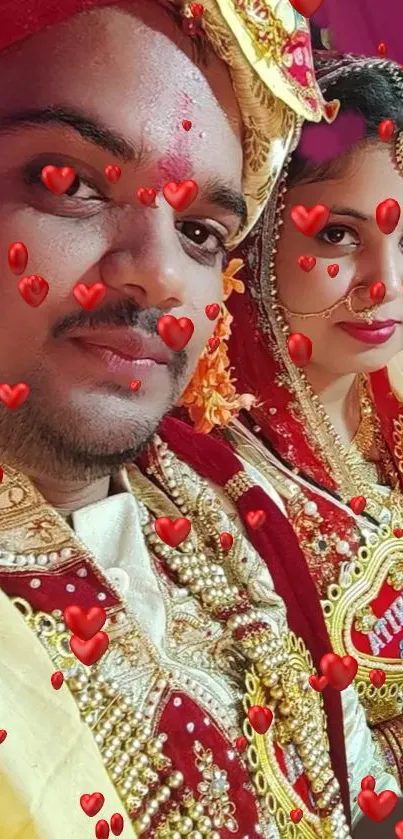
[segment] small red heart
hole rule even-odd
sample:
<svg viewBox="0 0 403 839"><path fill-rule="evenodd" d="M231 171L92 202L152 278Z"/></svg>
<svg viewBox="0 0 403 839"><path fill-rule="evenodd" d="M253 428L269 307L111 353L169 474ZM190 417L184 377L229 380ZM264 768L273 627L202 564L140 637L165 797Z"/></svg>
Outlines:
<svg viewBox="0 0 403 839"><path fill-rule="evenodd" d="M100 304L105 297L107 292L107 286L103 283L97 282L88 287L85 283L80 283L76 284L73 290L73 296L80 306L88 311L90 311Z"/></svg>
<svg viewBox="0 0 403 839"><path fill-rule="evenodd" d="M236 739L236 747L239 752L243 752L247 748L248 742L246 737L245 736L241 736Z"/></svg>
<svg viewBox="0 0 403 839"><path fill-rule="evenodd" d="M250 511L246 514L246 518L247 522L252 529L259 529L265 523L266 519L266 513L262 510L256 510L254 511Z"/></svg>
<svg viewBox="0 0 403 839"><path fill-rule="evenodd" d="M256 732L262 735L266 733L269 729L273 720L273 713L270 708L256 705L250 707L248 710L248 718L251 725Z"/></svg>
<svg viewBox="0 0 403 839"><path fill-rule="evenodd" d="M10 410L14 410L22 405L27 399L30 393L30 389L28 385L24 383L19 383L14 386L10 386L9 384L0 384L0 399L6 406Z"/></svg>
<svg viewBox="0 0 403 839"><path fill-rule="evenodd" d="M190 131L192 127L192 123L190 120L186 119L185 119L183 120L182 121L182 125L185 131Z"/></svg>
<svg viewBox="0 0 403 839"><path fill-rule="evenodd" d="M124 827L124 821L122 815L118 813L112 815L110 823L112 832L115 836L119 836L122 832Z"/></svg>
<svg viewBox="0 0 403 839"><path fill-rule="evenodd" d="M81 807L87 816L92 817L96 816L100 811L104 805L105 799L103 795L99 792L95 792L91 794L83 794L80 798L80 803Z"/></svg>
<svg viewBox="0 0 403 839"><path fill-rule="evenodd" d="M6 730L2 729L0 731L0 744L2 744L5 740L7 736L8 732Z"/></svg>
<svg viewBox="0 0 403 839"><path fill-rule="evenodd" d="M181 183L169 182L164 185L163 190L163 194L167 202L178 212L182 212L189 208L190 206L195 200L198 194L198 184L193 180L186 180Z"/></svg>
<svg viewBox="0 0 403 839"><path fill-rule="evenodd" d="M208 344L210 352L214 352L218 347L220 343L220 339L216 336L212 336L208 341Z"/></svg>
<svg viewBox="0 0 403 839"><path fill-rule="evenodd" d="M394 810L398 802L398 796L393 792L389 790L383 790L379 795L370 789L360 790L360 792L357 797L357 802L360 808L365 815L372 820L379 823L387 818Z"/></svg>
<svg viewBox="0 0 403 839"><path fill-rule="evenodd" d="M309 272L315 267L316 263L316 258L311 256L300 256L298 259L298 263L301 269L308 273Z"/></svg>
<svg viewBox="0 0 403 839"><path fill-rule="evenodd" d="M171 547L174 548L178 547L189 535L191 528L191 521L187 518L172 519L168 517L160 517L155 520L154 528L157 534L162 540Z"/></svg>
<svg viewBox="0 0 403 839"><path fill-rule="evenodd" d="M349 505L352 510L356 515L360 515L364 510L366 506L366 498L363 496L358 496L350 499Z"/></svg>
<svg viewBox="0 0 403 839"><path fill-rule="evenodd" d="M87 666L90 666L98 661L104 654L107 650L109 645L109 638L107 634L103 632L97 632L90 640L84 641L79 638L75 635L72 635L70 639L70 647L73 653L81 662Z"/></svg>
<svg viewBox="0 0 403 839"><path fill-rule="evenodd" d="M8 263L10 270L16 275L22 275L26 269L28 261L28 251L25 245L21 242L14 242L9 246L8 253Z"/></svg>
<svg viewBox="0 0 403 839"><path fill-rule="evenodd" d="M107 165L105 168L105 175L108 181L113 184L117 183L121 176L121 168L116 165Z"/></svg>
<svg viewBox="0 0 403 839"><path fill-rule="evenodd" d="M62 686L64 682L64 676L62 672L58 671L57 671L52 674L51 678L51 682L52 686L55 690L59 690Z"/></svg>
<svg viewBox="0 0 403 839"><path fill-rule="evenodd" d="M48 165L43 168L41 174L41 178L46 187L53 193L60 196L66 192L74 182L76 177L75 171L70 167L65 167L59 168L52 165Z"/></svg>
<svg viewBox="0 0 403 839"><path fill-rule="evenodd" d="M403 528L394 528L393 530L393 534L396 538L400 538L403 537Z"/></svg>
<svg viewBox="0 0 403 839"><path fill-rule="evenodd" d="M145 206L149 207L155 204L156 196L157 194L155 189L149 189L141 187L137 190L137 197L140 202Z"/></svg>
<svg viewBox="0 0 403 839"><path fill-rule="evenodd" d="M297 808L290 811L290 817L291 821L295 824L299 823L303 817L303 812L301 808Z"/></svg>
<svg viewBox="0 0 403 839"><path fill-rule="evenodd" d="M395 834L397 838L398 839L403 839L403 821L399 821L395 826L394 831L395 829Z"/></svg>
<svg viewBox="0 0 403 839"><path fill-rule="evenodd" d="M21 296L27 304L34 308L40 306L45 299L49 291L49 284L43 277L34 274L34 275L25 276L20 279L18 283L18 289Z"/></svg>
<svg viewBox="0 0 403 839"><path fill-rule="evenodd" d="M326 688L328 684L328 680L326 676L311 675L308 680L310 685L314 690L318 692L322 692Z"/></svg>
<svg viewBox="0 0 403 839"><path fill-rule="evenodd" d="M304 17L309 18L316 13L322 4L323 0L290 0L291 5L293 6L296 11Z"/></svg>
<svg viewBox="0 0 403 839"><path fill-rule="evenodd" d="M308 237L313 237L325 226L329 218L330 214L329 208L322 204L318 204L309 209L302 205L297 205L292 208L291 213L291 218L298 230Z"/></svg>
<svg viewBox="0 0 403 839"><path fill-rule="evenodd" d="M374 777L372 776L366 776L362 779L361 784L361 790L374 790L375 788L376 782Z"/></svg>
<svg viewBox="0 0 403 839"><path fill-rule="evenodd" d="M205 308L205 312L208 319L212 321L216 319L218 316L220 312L220 306L217 302L212 304L208 304Z"/></svg>
<svg viewBox="0 0 403 839"><path fill-rule="evenodd" d="M141 385L141 380L132 380L130 383L130 387L133 392L137 392L140 389Z"/></svg>
<svg viewBox="0 0 403 839"><path fill-rule="evenodd" d="M194 18L199 19L203 16L204 10L204 6L200 3L194 3L194 2L190 4L190 10Z"/></svg>
<svg viewBox="0 0 403 839"><path fill-rule="evenodd" d="M382 58L386 57L387 53L387 47L386 43L382 42L380 42L377 48L378 56Z"/></svg>
<svg viewBox="0 0 403 839"><path fill-rule="evenodd" d="M227 551L231 549L234 541L232 534L228 532L222 532L220 535L220 543L223 550Z"/></svg>
<svg viewBox="0 0 403 839"><path fill-rule="evenodd" d="M380 139L384 142L388 142L392 139L395 129L395 125L393 121L389 119L386 119L381 122L378 127L378 132Z"/></svg>
<svg viewBox="0 0 403 839"><path fill-rule="evenodd" d="M334 100L325 103L325 112L327 119L330 123L334 121L339 111L340 107L340 100Z"/></svg>
<svg viewBox="0 0 403 839"><path fill-rule="evenodd" d="M287 340L287 344L289 355L291 360L297 367L302 368L308 364L312 355L312 342L308 337L301 333L292 333Z"/></svg>
<svg viewBox="0 0 403 839"><path fill-rule="evenodd" d="M374 687L378 688L382 687L385 682L386 676L385 672L380 669L374 669L370 671L369 677L371 682Z"/></svg>
<svg viewBox="0 0 403 839"><path fill-rule="evenodd" d="M339 655L332 653L328 653L323 656L321 660L320 665L322 672L327 678L330 686L337 690L341 691L345 689L351 684L355 677L358 669L358 663L353 657L349 656L340 657Z"/></svg>
<svg viewBox="0 0 403 839"><path fill-rule="evenodd" d="M383 300L386 293L386 289L385 284L379 281L371 285L369 290L371 298L374 304L380 304Z"/></svg>
<svg viewBox="0 0 403 839"><path fill-rule="evenodd" d="M194 331L194 324L190 319L185 317L177 319L174 315L163 315L158 319L157 329L161 338L170 349L176 351L181 351L189 343Z"/></svg>
<svg viewBox="0 0 403 839"><path fill-rule="evenodd" d="M105 623L107 615L105 609L101 606L94 606L85 611L81 606L75 605L69 605L64 611L63 617L66 624L70 631L80 639L84 641L88 641L97 633L101 630Z"/></svg>
<svg viewBox="0 0 403 839"><path fill-rule="evenodd" d="M376 209L376 218L377 224L382 233L389 235L395 230L399 222L401 213L400 205L396 200L389 198L379 204Z"/></svg>
<svg viewBox="0 0 403 839"><path fill-rule="evenodd" d="M329 276L329 277L334 278L338 275L339 271L339 265L335 263L336 264L330 264L327 268L327 272Z"/></svg>
<svg viewBox="0 0 403 839"><path fill-rule="evenodd" d="M103 819L97 822L95 829L95 833L96 839L109 839L110 831L108 822Z"/></svg>

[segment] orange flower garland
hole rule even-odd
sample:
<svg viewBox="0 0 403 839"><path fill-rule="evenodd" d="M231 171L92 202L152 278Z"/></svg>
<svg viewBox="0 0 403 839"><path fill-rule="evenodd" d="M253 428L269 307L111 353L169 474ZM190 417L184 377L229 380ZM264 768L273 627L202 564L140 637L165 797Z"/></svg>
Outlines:
<svg viewBox="0 0 403 839"><path fill-rule="evenodd" d="M195 426L196 431L208 433L216 426L222 427L227 426L236 415L242 410L251 408L255 400L251 394L238 395L230 374L229 360L226 342L230 336L233 318L223 303L214 334L219 340L219 345L213 352L207 346L200 359L194 375L183 395L180 402L181 406L186 407ZM227 300L232 292L244 293L244 283L235 277L244 264L241 259L232 259L223 274L223 301Z"/></svg>

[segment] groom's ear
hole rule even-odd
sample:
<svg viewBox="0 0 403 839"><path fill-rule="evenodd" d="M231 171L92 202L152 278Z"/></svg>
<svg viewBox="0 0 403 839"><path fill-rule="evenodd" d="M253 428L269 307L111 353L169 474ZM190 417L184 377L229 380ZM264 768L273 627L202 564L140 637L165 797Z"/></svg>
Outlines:
<svg viewBox="0 0 403 839"><path fill-rule="evenodd" d="M364 816L360 820L352 832L353 839L395 839L396 836L403 836L403 798L399 798L398 803L392 814L382 822L377 823ZM401 832L396 834L395 827L398 822L402 822Z"/></svg>

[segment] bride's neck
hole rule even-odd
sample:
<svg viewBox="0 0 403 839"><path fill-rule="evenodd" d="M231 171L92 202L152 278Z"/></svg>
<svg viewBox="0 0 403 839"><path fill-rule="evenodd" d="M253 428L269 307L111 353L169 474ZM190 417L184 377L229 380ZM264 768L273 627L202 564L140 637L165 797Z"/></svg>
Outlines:
<svg viewBox="0 0 403 839"><path fill-rule="evenodd" d="M312 365L305 371L308 380L315 393L318 395L335 430L345 445L349 445L356 433L360 420L360 407L357 389L357 374L351 374L338 377L330 376L324 376L323 371L316 368Z"/></svg>

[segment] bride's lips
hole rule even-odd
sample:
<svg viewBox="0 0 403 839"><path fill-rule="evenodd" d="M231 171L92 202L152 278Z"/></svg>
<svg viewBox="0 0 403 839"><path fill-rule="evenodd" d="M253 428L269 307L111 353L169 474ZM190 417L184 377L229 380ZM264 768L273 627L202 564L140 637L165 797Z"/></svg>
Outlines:
<svg viewBox="0 0 403 839"><path fill-rule="evenodd" d="M124 375L126 379L139 378L149 369L166 366L170 363L172 356L168 349L157 336L149 336L137 330L122 327L109 330L94 329L89 331L78 331L68 336L68 341L84 354L99 364L105 371L115 376Z"/></svg>
<svg viewBox="0 0 403 839"><path fill-rule="evenodd" d="M351 322L343 322L336 324L352 337L363 343L375 345L379 345L387 342L395 332L398 325L400 325L400 321L389 320L383 321L374 321L370 324Z"/></svg>

